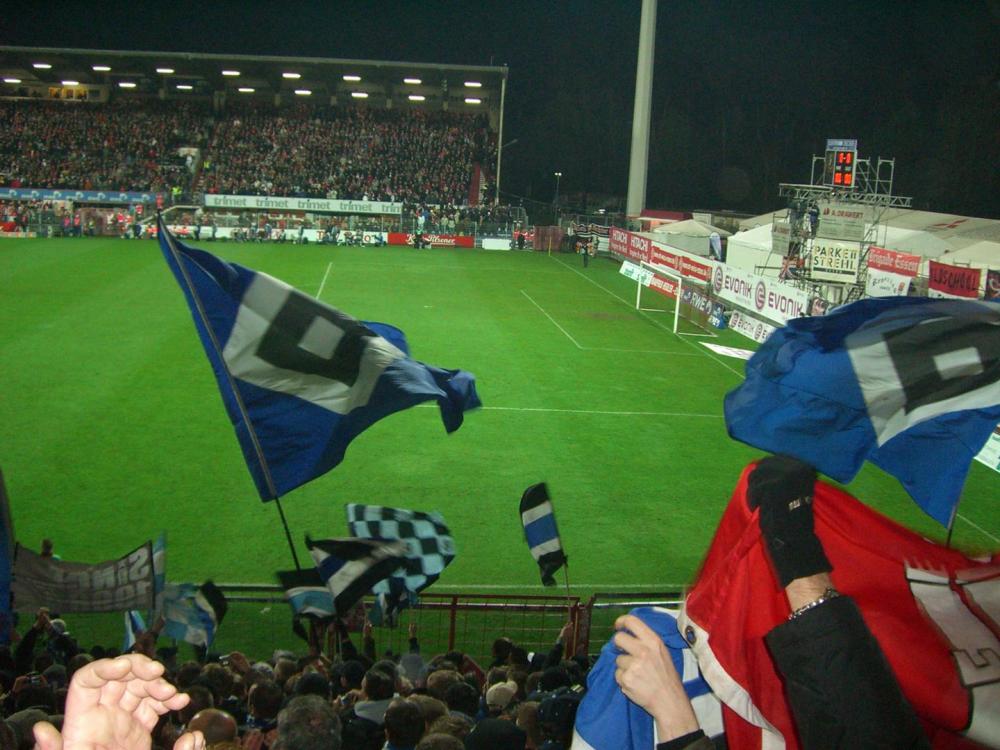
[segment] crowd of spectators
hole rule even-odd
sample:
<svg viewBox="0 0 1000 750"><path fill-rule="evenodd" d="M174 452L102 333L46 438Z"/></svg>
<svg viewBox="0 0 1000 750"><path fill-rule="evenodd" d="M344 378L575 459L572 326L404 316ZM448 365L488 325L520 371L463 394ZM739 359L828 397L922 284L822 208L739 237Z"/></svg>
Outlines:
<svg viewBox="0 0 1000 750"><path fill-rule="evenodd" d="M197 147L205 142L211 130L210 112L196 105L150 102L138 106L125 102L106 104L7 101L0 103L0 110L5 126L0 132L0 172L7 186L16 187L168 192L176 186L191 184L186 159L177 152L180 147Z"/></svg>

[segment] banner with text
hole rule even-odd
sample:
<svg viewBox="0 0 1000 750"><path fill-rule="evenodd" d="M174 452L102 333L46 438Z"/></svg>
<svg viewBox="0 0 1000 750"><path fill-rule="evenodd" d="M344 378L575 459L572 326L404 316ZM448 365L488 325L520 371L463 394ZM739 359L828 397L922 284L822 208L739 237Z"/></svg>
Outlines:
<svg viewBox="0 0 1000 750"><path fill-rule="evenodd" d="M908 276L869 268L866 279L865 295L869 297L907 296L909 289L912 278Z"/></svg>
<svg viewBox="0 0 1000 750"><path fill-rule="evenodd" d="M34 610L43 606L60 613L103 612L119 612L131 609L150 610L153 606L154 585L151 542L148 542L120 559L94 564L68 562L40 555L20 545L16 547L12 588L18 610Z"/></svg>
<svg viewBox="0 0 1000 750"><path fill-rule="evenodd" d="M421 240L435 247L456 247L471 248L475 247L474 237L463 235L424 233ZM413 245L415 235L410 233L389 232L387 242L391 245Z"/></svg>
<svg viewBox="0 0 1000 750"><path fill-rule="evenodd" d="M402 215L402 203L395 202L324 199L268 196L250 196L205 194L204 199L206 208L269 209L329 213L368 214L382 214Z"/></svg>
<svg viewBox="0 0 1000 750"><path fill-rule="evenodd" d="M806 312L809 299L808 293L795 287L782 283L776 279L756 275L732 268L723 264L716 264L712 282L715 298L735 304L752 311L770 321L783 325L787 320L798 317Z"/></svg>
<svg viewBox="0 0 1000 750"><path fill-rule="evenodd" d="M814 240L810 256L810 275L815 280L819 280L850 283L857 282L860 260L860 245L826 240Z"/></svg>
<svg viewBox="0 0 1000 750"><path fill-rule="evenodd" d="M788 255L791 242L791 224L787 221L774 221L772 224L772 235L771 239L772 245L772 252L780 255L784 257Z"/></svg>
<svg viewBox="0 0 1000 750"><path fill-rule="evenodd" d="M0 188L0 199L13 200L69 201L80 202L119 204L151 203L163 195L152 192L132 192L57 189L5 188Z"/></svg>
<svg viewBox="0 0 1000 750"><path fill-rule="evenodd" d="M833 201L821 201L819 205L820 213L817 235L819 237L849 241L860 242L864 240L867 215L867 208L861 205L844 203Z"/></svg>
<svg viewBox="0 0 1000 750"><path fill-rule="evenodd" d="M674 279L661 276L651 269L640 266L629 261L624 261L620 269L620 273L644 286L649 288L669 298L675 299L677 295L678 285Z"/></svg>
<svg viewBox="0 0 1000 750"><path fill-rule="evenodd" d="M623 229L612 227L609 234L609 251L621 257L636 262L649 262L651 244L650 240Z"/></svg>
<svg viewBox="0 0 1000 750"><path fill-rule="evenodd" d="M751 339L760 343L764 342L776 328L769 324L756 319L738 311L734 311L729 320L729 328Z"/></svg>
<svg viewBox="0 0 1000 750"><path fill-rule="evenodd" d="M946 297L968 299L978 299L981 275L981 269L964 267L958 267L930 260L929 268L928 296L937 298Z"/></svg>
<svg viewBox="0 0 1000 750"><path fill-rule="evenodd" d="M868 258L868 268L910 277L917 277L922 259L921 256L887 249L872 245L869 249Z"/></svg>
<svg viewBox="0 0 1000 750"><path fill-rule="evenodd" d="M707 283L711 280L712 267L706 263L692 258L684 253L662 247L654 243L650 249L650 263L670 270L682 276Z"/></svg>

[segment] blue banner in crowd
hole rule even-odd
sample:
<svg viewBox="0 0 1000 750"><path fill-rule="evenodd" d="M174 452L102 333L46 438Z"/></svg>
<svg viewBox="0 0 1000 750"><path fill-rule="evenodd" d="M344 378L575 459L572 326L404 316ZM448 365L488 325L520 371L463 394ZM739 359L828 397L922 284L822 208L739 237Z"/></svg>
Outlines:
<svg viewBox="0 0 1000 750"><path fill-rule="evenodd" d="M152 192L142 192L103 190L43 189L23 188L0 188L0 199L13 200L72 201L76 202L126 204L145 203L151 203L155 201L158 193Z"/></svg>
<svg viewBox="0 0 1000 750"><path fill-rule="evenodd" d="M922 509L945 526L951 521L971 462L1000 421L1000 305L988 302L899 297L886 297L847 304L822 317L797 318L772 334L746 365L746 381L725 397L725 415L730 436L762 450L788 454L807 462L839 482L850 482L867 459L896 477Z"/></svg>

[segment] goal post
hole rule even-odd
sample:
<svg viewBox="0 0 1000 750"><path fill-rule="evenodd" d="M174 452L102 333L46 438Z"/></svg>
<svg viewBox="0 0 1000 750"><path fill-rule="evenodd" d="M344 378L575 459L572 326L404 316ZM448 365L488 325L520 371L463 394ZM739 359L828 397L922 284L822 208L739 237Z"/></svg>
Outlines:
<svg viewBox="0 0 1000 750"><path fill-rule="evenodd" d="M711 307L710 289L707 284L681 275L670 269L643 261L636 262L624 261L620 273L636 281L635 310L646 313L666 313L672 316L671 331L678 335L713 337L717 336L709 322Z"/></svg>

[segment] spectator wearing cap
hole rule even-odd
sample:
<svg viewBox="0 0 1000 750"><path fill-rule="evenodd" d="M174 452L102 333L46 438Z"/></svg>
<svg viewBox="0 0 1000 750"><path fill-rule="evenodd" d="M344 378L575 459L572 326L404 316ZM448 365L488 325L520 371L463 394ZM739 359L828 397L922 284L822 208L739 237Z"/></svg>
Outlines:
<svg viewBox="0 0 1000 750"><path fill-rule="evenodd" d="M423 715L419 706L409 700L396 698L391 702L384 715L385 743L384 750L412 750L423 735L425 730Z"/></svg>
<svg viewBox="0 0 1000 750"><path fill-rule="evenodd" d="M510 708L517 694L517 684L512 681L506 681L495 684L487 690L485 699L488 716L496 717L505 712Z"/></svg>

